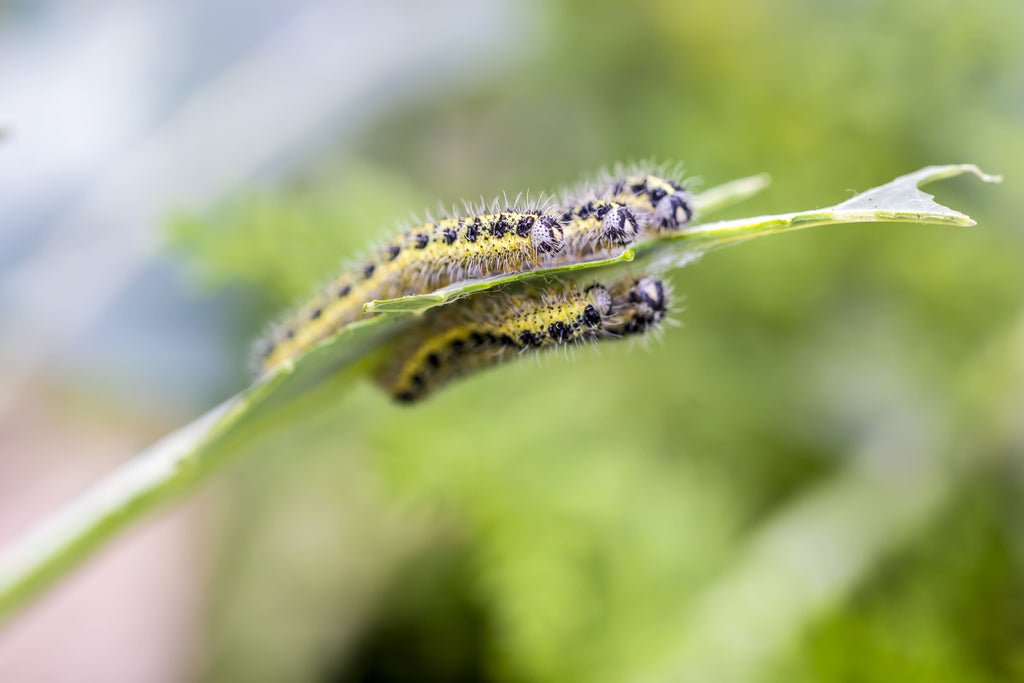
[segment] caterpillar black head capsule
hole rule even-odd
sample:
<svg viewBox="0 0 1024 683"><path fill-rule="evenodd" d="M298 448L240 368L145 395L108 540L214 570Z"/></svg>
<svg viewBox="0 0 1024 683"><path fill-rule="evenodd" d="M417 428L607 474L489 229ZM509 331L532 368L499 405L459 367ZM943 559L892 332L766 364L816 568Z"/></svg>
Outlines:
<svg viewBox="0 0 1024 683"><path fill-rule="evenodd" d="M668 299L664 283L656 277L647 276L638 280L629 290L628 299L631 315L627 316L623 332L628 334L644 332L659 323L666 316L668 309Z"/></svg>
<svg viewBox="0 0 1024 683"><path fill-rule="evenodd" d="M669 194L658 200L655 206L654 218L655 224L659 227L669 229L678 229L685 226L692 220L694 213L691 203L685 192L681 191Z"/></svg>

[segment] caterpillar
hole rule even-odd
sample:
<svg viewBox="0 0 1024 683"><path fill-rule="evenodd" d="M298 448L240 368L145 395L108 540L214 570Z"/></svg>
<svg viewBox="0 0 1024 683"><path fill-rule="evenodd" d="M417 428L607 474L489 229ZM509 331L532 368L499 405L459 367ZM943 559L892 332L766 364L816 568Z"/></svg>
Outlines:
<svg viewBox="0 0 1024 683"><path fill-rule="evenodd" d="M659 323L667 313L669 297L663 282L656 277L624 278L610 285L593 284L583 289L574 284L564 285L548 291L523 294L480 294L429 313L409 330L402 342L377 370L374 380L398 402L409 403L422 399L453 379L502 362L509 357L529 351L563 348L568 345L645 333Z"/></svg>
<svg viewBox="0 0 1024 683"><path fill-rule="evenodd" d="M612 202L623 205L645 220L641 228L653 228L654 232L679 230L694 220L695 211L692 197L679 179L679 170L647 163L629 167L617 166L612 173L603 172L597 181L585 183L565 194L564 203L584 206L589 202Z"/></svg>
<svg viewBox="0 0 1024 683"><path fill-rule="evenodd" d="M414 227L381 246L371 257L335 279L328 287L275 329L256 350L260 372L266 372L283 360L294 356L353 321L363 317L362 305L371 300L423 293L461 280L527 271L540 266L561 262L579 260L631 243L639 235L639 226L651 219L615 200L590 200L563 208L523 210L513 207L501 212L492 204L490 213L447 218Z"/></svg>
<svg viewBox="0 0 1024 683"><path fill-rule="evenodd" d="M562 250L564 246L562 227L555 214L542 208L522 209L514 206L502 211L446 218L416 226L387 242L368 258L332 281L326 289L303 306L273 332L257 351L263 372L327 337L343 326L361 317L363 304L373 299L391 298L410 293L423 293L459 280L525 270L540 261L541 256Z"/></svg>

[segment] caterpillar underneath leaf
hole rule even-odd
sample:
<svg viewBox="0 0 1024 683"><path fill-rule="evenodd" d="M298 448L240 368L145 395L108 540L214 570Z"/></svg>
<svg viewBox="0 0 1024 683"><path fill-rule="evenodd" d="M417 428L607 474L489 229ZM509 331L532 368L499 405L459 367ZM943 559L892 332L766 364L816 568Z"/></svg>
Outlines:
<svg viewBox="0 0 1024 683"><path fill-rule="evenodd" d="M569 345L644 333L658 324L668 311L668 294L662 281L653 277L628 277L607 286L594 284L582 289L574 284L561 285L552 290L522 294L481 294L429 312L407 332L403 340L375 374L376 381L397 400L406 403L420 400L453 379L521 355L525 352L563 348Z"/></svg>

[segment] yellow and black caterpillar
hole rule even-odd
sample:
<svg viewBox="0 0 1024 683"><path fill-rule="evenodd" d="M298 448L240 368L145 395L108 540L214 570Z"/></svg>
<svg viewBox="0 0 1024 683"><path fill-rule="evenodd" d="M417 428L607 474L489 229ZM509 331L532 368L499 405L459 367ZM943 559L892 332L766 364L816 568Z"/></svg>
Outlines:
<svg viewBox="0 0 1024 683"><path fill-rule="evenodd" d="M362 316L362 304L375 299L388 299L414 293L424 293L456 281L530 269L538 264L543 255L564 249L562 226L556 213L541 209L512 209L448 218L415 226L386 243L365 260L333 280L327 288L278 326L260 350L261 371L266 371L283 360L292 357Z"/></svg>
<svg viewBox="0 0 1024 683"><path fill-rule="evenodd" d="M525 272L542 266L584 260L615 251L637 239L640 226L651 219L619 201L588 199L585 204L527 210L512 208L500 212L493 205L491 212L443 219L414 227L383 245L368 259L334 279L327 288L277 326L256 351L261 374L286 359L294 357L347 324L364 317L362 306L371 300L425 293L462 280Z"/></svg>
<svg viewBox="0 0 1024 683"><path fill-rule="evenodd" d="M481 294L430 312L407 332L402 341L377 371L375 380L397 400L406 403L420 400L453 379L530 351L563 348L568 345L645 333L659 323L668 311L668 293L663 281L654 277L627 277L607 286L594 284L582 289L574 284L562 285L548 291L523 294Z"/></svg>

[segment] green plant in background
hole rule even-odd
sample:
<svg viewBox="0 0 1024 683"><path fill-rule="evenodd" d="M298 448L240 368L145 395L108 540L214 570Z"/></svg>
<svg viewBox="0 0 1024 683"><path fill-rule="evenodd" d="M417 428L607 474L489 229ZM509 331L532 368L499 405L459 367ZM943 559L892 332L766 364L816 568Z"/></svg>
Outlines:
<svg viewBox="0 0 1024 683"><path fill-rule="evenodd" d="M919 184L971 171L986 181L997 180L968 165L925 168L827 209L702 224L635 244L616 257L475 282L457 283L432 294L367 304L367 310L382 315L348 326L294 360L282 364L256 384L135 458L116 474L24 538L0 558L0 611L7 612L68 570L110 536L166 498L190 491L233 452L276 425L285 427L316 410L317 405L335 399L335 394L363 368L362 359L397 330L405 317L468 295L486 296L486 290L526 278L563 276L632 261L637 253L660 264L660 268L687 264L693 256L715 247L798 228L847 222L880 221L974 225L967 216L939 205L917 188ZM694 198L698 209L707 212L763 188L765 179L757 177L718 187Z"/></svg>

